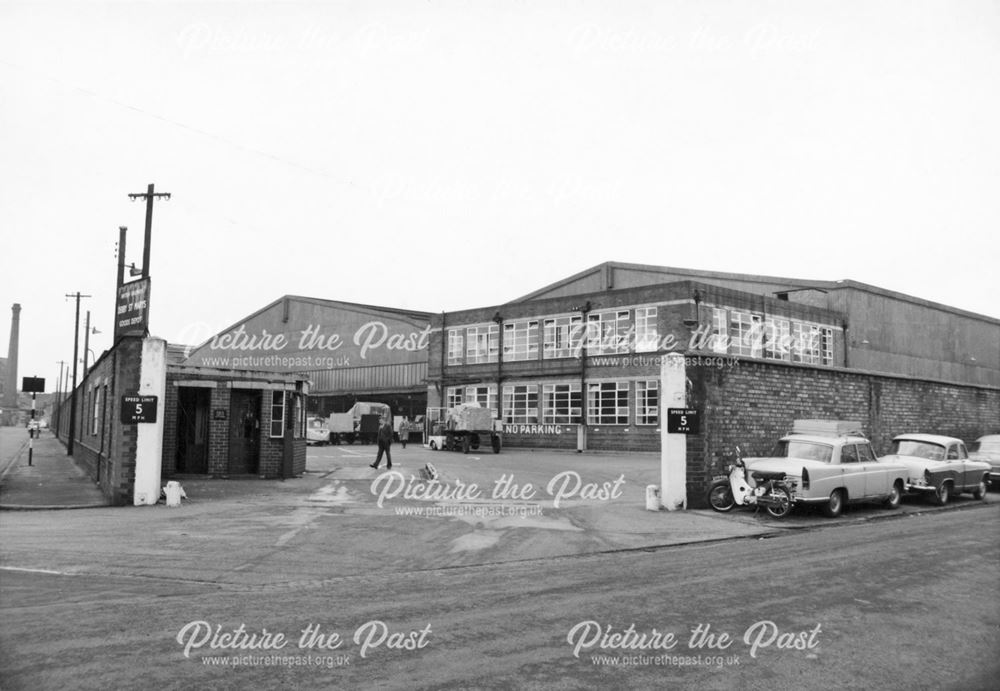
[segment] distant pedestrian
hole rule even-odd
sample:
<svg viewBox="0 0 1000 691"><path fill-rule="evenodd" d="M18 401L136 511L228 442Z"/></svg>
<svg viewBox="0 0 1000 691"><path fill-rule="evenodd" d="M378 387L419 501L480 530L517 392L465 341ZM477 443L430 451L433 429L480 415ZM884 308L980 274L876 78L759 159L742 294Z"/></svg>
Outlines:
<svg viewBox="0 0 1000 691"><path fill-rule="evenodd" d="M392 442L392 436L393 434L392 427L387 417L382 417L377 436L378 451L376 461L369 466L377 470L384 452L387 460L387 469L391 470L392 465L390 449Z"/></svg>
<svg viewBox="0 0 1000 691"><path fill-rule="evenodd" d="M405 450L409 435L409 425L405 417L400 421L399 430L399 438L402 448Z"/></svg>

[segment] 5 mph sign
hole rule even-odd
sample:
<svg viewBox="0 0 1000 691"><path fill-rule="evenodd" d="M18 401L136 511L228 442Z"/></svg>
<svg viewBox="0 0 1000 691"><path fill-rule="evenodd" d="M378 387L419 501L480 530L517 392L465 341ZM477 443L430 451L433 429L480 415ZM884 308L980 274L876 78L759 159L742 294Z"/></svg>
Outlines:
<svg viewBox="0 0 1000 691"><path fill-rule="evenodd" d="M157 397L152 395L123 395L121 403L121 424L151 423L156 422L157 417Z"/></svg>

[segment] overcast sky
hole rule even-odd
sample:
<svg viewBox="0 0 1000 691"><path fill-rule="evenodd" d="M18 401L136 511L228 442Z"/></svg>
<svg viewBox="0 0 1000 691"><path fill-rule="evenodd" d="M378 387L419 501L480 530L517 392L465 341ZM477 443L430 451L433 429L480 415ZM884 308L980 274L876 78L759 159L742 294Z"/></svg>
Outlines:
<svg viewBox="0 0 1000 691"><path fill-rule="evenodd" d="M7 351L11 303L22 304L19 376L43 376L54 391L60 360L72 360L74 301L63 296L80 290L97 330L90 343L97 356L111 344L118 225L129 227L127 261L141 265L144 206L127 198L152 183L173 198L156 203L153 218L151 332L172 342L196 344L286 293L436 312L502 303L607 260L827 280L849 278L1000 318L997 235L1000 206L1000 4L986 1L672 2L65 2L0 2L0 354Z"/></svg>

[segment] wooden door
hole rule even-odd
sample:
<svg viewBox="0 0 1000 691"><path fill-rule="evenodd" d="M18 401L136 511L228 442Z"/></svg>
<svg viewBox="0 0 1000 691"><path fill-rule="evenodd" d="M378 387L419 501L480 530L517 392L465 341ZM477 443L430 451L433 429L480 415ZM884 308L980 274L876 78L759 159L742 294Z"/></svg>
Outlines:
<svg viewBox="0 0 1000 691"><path fill-rule="evenodd" d="M208 450L210 393L209 389L189 387L178 387L177 471L183 473L207 473L208 465Z"/></svg>
<svg viewBox="0 0 1000 691"><path fill-rule="evenodd" d="M259 465L259 450L261 406L261 392L233 389L231 395L229 449L229 474L257 474Z"/></svg>

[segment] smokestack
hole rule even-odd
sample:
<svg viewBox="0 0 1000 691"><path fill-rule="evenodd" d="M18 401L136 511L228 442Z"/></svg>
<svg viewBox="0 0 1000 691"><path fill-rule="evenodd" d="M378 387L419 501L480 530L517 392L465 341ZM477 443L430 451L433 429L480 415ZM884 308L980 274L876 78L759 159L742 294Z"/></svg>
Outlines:
<svg viewBox="0 0 1000 691"><path fill-rule="evenodd" d="M19 316L21 305L15 302L12 307L12 316L8 354L6 378L4 393L3 407L12 408L18 408L17 366L18 362Z"/></svg>

